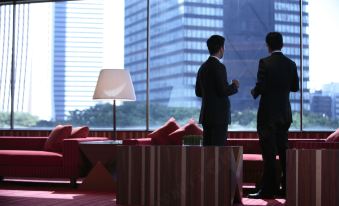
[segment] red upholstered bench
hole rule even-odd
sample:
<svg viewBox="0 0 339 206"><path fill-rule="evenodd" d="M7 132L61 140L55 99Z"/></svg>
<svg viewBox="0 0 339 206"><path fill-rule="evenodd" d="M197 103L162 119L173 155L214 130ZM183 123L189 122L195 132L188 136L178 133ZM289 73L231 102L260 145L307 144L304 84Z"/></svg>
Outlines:
<svg viewBox="0 0 339 206"><path fill-rule="evenodd" d="M24 150L0 150L0 161L1 165L13 165L14 162L17 166L30 167L44 165L47 167L61 167L63 162L63 159L62 154L57 153L53 152L44 151Z"/></svg>
<svg viewBox="0 0 339 206"><path fill-rule="evenodd" d="M61 144L62 152L47 151L43 148L48 137L22 137L0 136L0 179L7 177L24 177L47 178L69 178L73 186L75 186L77 178L82 177L87 174L89 168L87 166L84 158L79 148L79 143L84 141L107 140L105 137L94 137L80 138L64 139Z"/></svg>
<svg viewBox="0 0 339 206"><path fill-rule="evenodd" d="M257 184L260 180L262 175L263 167L263 163L259 141L258 139L251 139L245 138L243 139L239 138L235 139L229 138L227 141L226 145L231 146L243 146L243 182L246 183ZM277 156L276 155L278 172L280 171L279 157Z"/></svg>
<svg viewBox="0 0 339 206"><path fill-rule="evenodd" d="M296 141L292 146L292 148L301 149L339 149L339 142L325 142L325 140L319 140L317 141Z"/></svg>

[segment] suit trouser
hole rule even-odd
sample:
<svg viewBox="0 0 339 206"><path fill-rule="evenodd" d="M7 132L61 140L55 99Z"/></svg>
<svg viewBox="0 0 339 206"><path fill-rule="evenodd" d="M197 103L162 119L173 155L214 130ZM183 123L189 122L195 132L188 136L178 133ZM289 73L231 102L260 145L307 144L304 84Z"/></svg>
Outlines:
<svg viewBox="0 0 339 206"><path fill-rule="evenodd" d="M203 145L206 146L225 146L227 138L228 125L227 124L223 124L207 125L203 124Z"/></svg>
<svg viewBox="0 0 339 206"><path fill-rule="evenodd" d="M272 193L276 193L279 188L279 183L280 181L283 191L287 190L286 189L286 151L288 147L288 130L291 124L292 123L276 123L275 122L264 124L258 123L258 128L259 140L262 151L262 155L264 164L263 174L261 179L260 186L263 192ZM276 157L277 153L279 156L279 160L282 172L281 178L278 182L277 174L276 161Z"/></svg>

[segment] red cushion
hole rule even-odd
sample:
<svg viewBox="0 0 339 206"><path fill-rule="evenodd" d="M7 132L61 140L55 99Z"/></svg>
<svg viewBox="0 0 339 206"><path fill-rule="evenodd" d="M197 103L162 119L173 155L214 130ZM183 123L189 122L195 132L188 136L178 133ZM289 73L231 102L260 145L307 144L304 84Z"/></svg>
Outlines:
<svg viewBox="0 0 339 206"><path fill-rule="evenodd" d="M156 130L146 136L149 138L151 138L151 144L156 145L166 145L170 144L170 142L169 137L168 139L169 134L173 132L179 128L179 125L178 125L173 117L171 117L165 124Z"/></svg>
<svg viewBox="0 0 339 206"><path fill-rule="evenodd" d="M0 150L0 159L1 165L16 166L61 166L63 162L62 155L58 153L43 151L21 150Z"/></svg>
<svg viewBox="0 0 339 206"><path fill-rule="evenodd" d="M72 130L72 126L70 125L58 125L52 130L46 142L45 141L44 150L46 151L57 152L61 153L62 151L62 141L70 136Z"/></svg>
<svg viewBox="0 0 339 206"><path fill-rule="evenodd" d="M339 142L339 127L336 131L331 134L326 138L325 142Z"/></svg>
<svg viewBox="0 0 339 206"><path fill-rule="evenodd" d="M203 135L203 131L194 120L195 119L192 119L184 126L185 130L185 135Z"/></svg>
<svg viewBox="0 0 339 206"><path fill-rule="evenodd" d="M197 124L193 119L190 119L188 123L182 127L173 132L169 135L170 143L176 145L181 145L183 136L192 135L203 135L203 131Z"/></svg>
<svg viewBox="0 0 339 206"><path fill-rule="evenodd" d="M71 135L70 134L69 138L86 138L88 136L89 132L89 127L85 126L81 126L83 127L72 128Z"/></svg>
<svg viewBox="0 0 339 206"><path fill-rule="evenodd" d="M181 145L182 143L182 139L184 135L185 137L185 130L184 128L180 128L170 134L169 136L170 144L177 145Z"/></svg>

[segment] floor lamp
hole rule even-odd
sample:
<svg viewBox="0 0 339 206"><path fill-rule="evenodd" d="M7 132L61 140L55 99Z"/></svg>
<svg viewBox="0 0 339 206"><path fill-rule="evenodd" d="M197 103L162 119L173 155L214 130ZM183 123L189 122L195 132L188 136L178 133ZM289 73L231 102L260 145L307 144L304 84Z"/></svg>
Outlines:
<svg viewBox="0 0 339 206"><path fill-rule="evenodd" d="M136 99L135 93L132 81L130 75L129 71L122 69L101 69L97 82L93 97L93 99L109 99L113 100L113 140L117 140L116 125L116 100L129 101L135 101Z"/></svg>

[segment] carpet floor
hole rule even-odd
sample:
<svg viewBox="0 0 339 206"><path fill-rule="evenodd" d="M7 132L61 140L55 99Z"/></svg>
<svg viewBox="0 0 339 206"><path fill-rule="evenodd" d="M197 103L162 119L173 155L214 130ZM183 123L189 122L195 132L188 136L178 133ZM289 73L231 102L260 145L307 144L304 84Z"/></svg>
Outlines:
<svg viewBox="0 0 339 206"><path fill-rule="evenodd" d="M112 193L80 191L79 189L72 188L67 181L58 180L56 181L36 180L32 179L27 180L21 179L6 179L0 183L0 206L107 206L105 205L114 206L119 206L116 202L116 195ZM267 200L243 198L243 204L238 204L235 206L285 206L285 199L275 199Z"/></svg>

